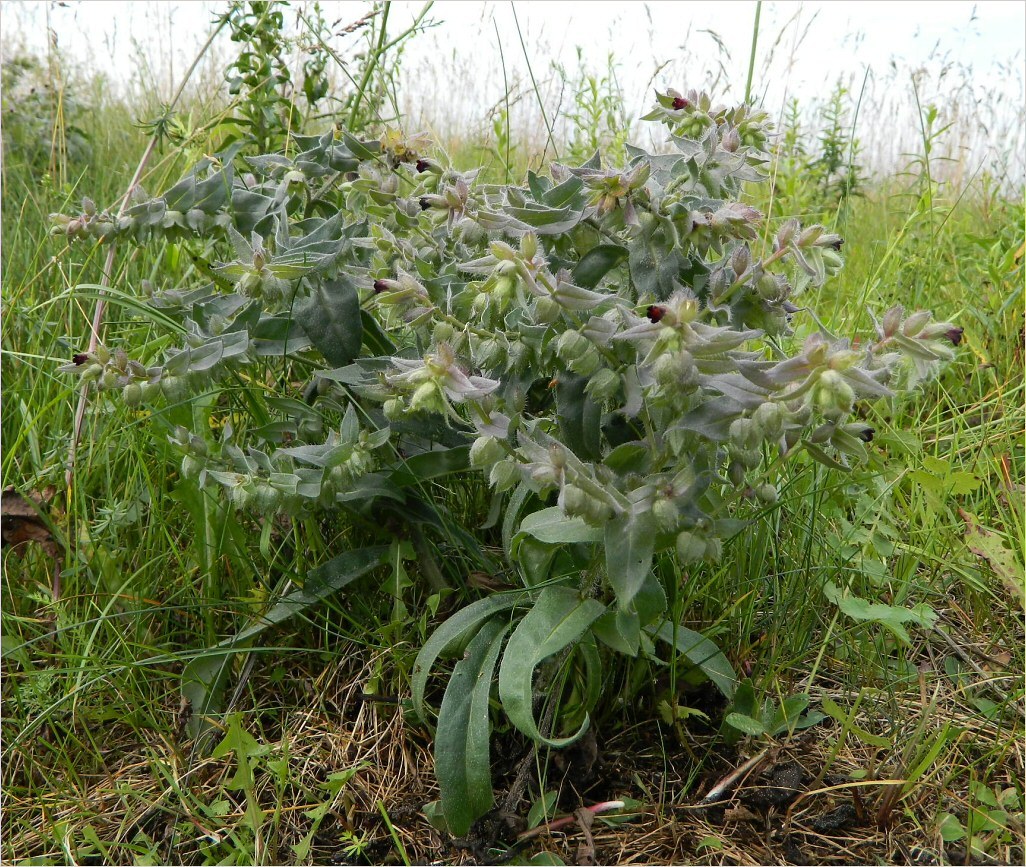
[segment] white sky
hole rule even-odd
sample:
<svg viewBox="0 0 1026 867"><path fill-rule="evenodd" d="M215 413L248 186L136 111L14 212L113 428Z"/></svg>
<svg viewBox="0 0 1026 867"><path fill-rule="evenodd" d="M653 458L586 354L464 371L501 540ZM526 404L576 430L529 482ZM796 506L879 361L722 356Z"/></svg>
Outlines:
<svg viewBox="0 0 1026 867"><path fill-rule="evenodd" d="M1026 3L1009 0L906 2L899 0L763 3L754 91L775 114L786 97L798 95L804 104L824 99L840 78L857 94L867 70L870 74L869 104L884 112L905 111L911 98L910 71L925 70L920 100L944 105L956 98L975 106L986 103L992 117L976 138L1022 133ZM726 101L743 97L756 5L752 0L656 0L652 2L597 2L593 0L516 0L516 12L531 64L549 108L564 107L550 63L559 62L573 75L580 69L577 47L587 68L603 71L608 53L614 53L628 118L636 118L651 102L651 84L681 88L708 84L723 64L715 95ZM488 112L504 95L498 31L509 80L518 86L523 122L534 123L538 113L510 3L437 0L428 16L439 25L410 42L403 59L400 104L414 121L429 127L487 128ZM165 98L206 37L213 12L224 7L216 2L133 2L126 0L74 0L60 5L39 0L1 0L0 17L4 40L45 51L47 25L56 33L58 44L71 58L99 65L116 82L131 86L140 73L134 57L147 56L150 70L141 74L158 82ZM370 4L353 0L323 0L325 20L344 26L367 12ZM394 1L388 30L397 32L423 4ZM349 35L334 43L344 56L355 48L358 38ZM225 39L219 58L230 57L231 45ZM297 0L292 7L309 10L309 0ZM862 122L879 124L880 118L868 113ZM896 89L903 93L901 106L894 102Z"/></svg>

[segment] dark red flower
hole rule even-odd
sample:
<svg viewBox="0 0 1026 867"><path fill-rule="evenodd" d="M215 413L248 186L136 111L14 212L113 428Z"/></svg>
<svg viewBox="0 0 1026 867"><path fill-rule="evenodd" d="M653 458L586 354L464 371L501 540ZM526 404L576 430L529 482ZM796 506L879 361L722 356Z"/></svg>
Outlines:
<svg viewBox="0 0 1026 867"><path fill-rule="evenodd" d="M857 437L864 442L870 442L873 440L875 433L875 429L867 426L860 431Z"/></svg>
<svg viewBox="0 0 1026 867"><path fill-rule="evenodd" d="M646 315L652 323L657 323L662 319L666 312L666 308L662 306L650 305L646 311Z"/></svg>
<svg viewBox="0 0 1026 867"><path fill-rule="evenodd" d="M382 279L378 279L374 281L373 286L374 291L376 294L387 291L387 287Z"/></svg>
<svg viewBox="0 0 1026 867"><path fill-rule="evenodd" d="M681 110L686 108L690 106L689 101L682 97L678 96L673 99L672 106L674 110Z"/></svg>
<svg viewBox="0 0 1026 867"><path fill-rule="evenodd" d="M430 163L425 159L418 159L416 163L416 169L418 173L422 173L428 170Z"/></svg>
<svg viewBox="0 0 1026 867"><path fill-rule="evenodd" d="M844 238L839 238L833 242L829 245L833 250L838 251L841 249L844 243Z"/></svg>
<svg viewBox="0 0 1026 867"><path fill-rule="evenodd" d="M79 353L74 355L72 361L76 366L80 366L86 362L89 358L88 354L84 353Z"/></svg>
<svg viewBox="0 0 1026 867"><path fill-rule="evenodd" d="M943 335L950 340L953 346L959 346L963 337L964 329L960 327L956 327L949 330Z"/></svg>
<svg viewBox="0 0 1026 867"><path fill-rule="evenodd" d="M419 201L420 206L422 210L428 210L431 206L427 198L422 196Z"/></svg>

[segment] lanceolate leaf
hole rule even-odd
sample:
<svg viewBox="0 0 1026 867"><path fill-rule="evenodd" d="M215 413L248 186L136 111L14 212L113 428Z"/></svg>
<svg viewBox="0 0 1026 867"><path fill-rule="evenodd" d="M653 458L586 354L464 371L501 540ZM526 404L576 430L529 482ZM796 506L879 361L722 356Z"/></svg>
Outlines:
<svg viewBox="0 0 1026 867"><path fill-rule="evenodd" d="M705 673L727 698L732 698L739 680L729 661L714 643L697 632L666 620L657 630L650 630L655 636L669 644Z"/></svg>
<svg viewBox="0 0 1026 867"><path fill-rule="evenodd" d="M492 803L489 749L489 697L494 670L505 634L511 625L507 618L495 617L484 625L470 643L464 656L456 665L448 685L440 708L435 745L435 768L440 790L442 807L449 830L453 835L462 836L468 832L472 823L486 813Z"/></svg>
<svg viewBox="0 0 1026 867"><path fill-rule="evenodd" d="M424 701L424 694L428 677L436 659L449 647L475 633L483 623L499 613L529 603L530 593L520 591L490 595L462 609L439 626L426 642L416 658L411 679L411 690L413 709L422 720L427 721L427 716Z"/></svg>
<svg viewBox="0 0 1026 867"><path fill-rule="evenodd" d="M345 552L311 571L308 575L302 587L286 595L254 624L244 629L234 638L221 643L222 647L252 638L270 626L279 624L313 605L318 603L371 570L385 561L391 546L378 545Z"/></svg>
<svg viewBox="0 0 1026 867"><path fill-rule="evenodd" d="M607 522L605 528L605 548L607 577L616 594L618 604L621 610L627 610L651 571L655 540L657 533L655 519L651 512L636 514L628 512Z"/></svg>
<svg viewBox="0 0 1026 867"><path fill-rule="evenodd" d="M540 594L534 606L520 623L510 639L503 657L499 675L499 695L507 716L519 730L537 742L554 748L569 745L586 731L589 721L587 716L575 735L565 738L548 738L539 731L533 712L533 678L535 669L540 662L578 640L583 633L605 610L605 606L596 599L582 599L577 591L566 587L549 587Z"/></svg>

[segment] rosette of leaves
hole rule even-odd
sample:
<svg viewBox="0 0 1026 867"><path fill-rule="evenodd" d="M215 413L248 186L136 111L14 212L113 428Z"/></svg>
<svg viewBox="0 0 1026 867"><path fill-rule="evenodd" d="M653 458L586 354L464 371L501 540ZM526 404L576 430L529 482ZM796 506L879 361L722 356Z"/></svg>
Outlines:
<svg viewBox="0 0 1026 867"><path fill-rule="evenodd" d="M746 106L719 110L706 95L667 93L654 114L671 127L670 153L654 155L629 147L622 168L608 168L599 153L581 167L552 166L547 176L530 173L524 186L490 186L450 167L444 154L424 157L424 138L391 133L374 143L333 132L305 142L302 154L209 162L188 177L208 219L192 231L223 259L208 268L213 284L160 296L159 311L185 335L186 345L164 358L130 362L123 351L77 357L71 368L101 388L122 389L139 379L146 399L176 399L219 376L255 375L270 362L287 370L276 382L306 381L302 394L274 396L289 419L260 424L213 443L208 432L177 431L189 475L212 489L224 488L239 508L306 510L354 508L385 500L412 509L412 489L424 479L478 468L494 488L493 524L501 520L504 556L519 577L519 590L485 595L453 614L423 645L412 673L413 708L427 722L431 673L440 658L456 660L439 708L436 759L443 814L452 833L463 834L491 805L489 762L492 691L510 722L526 739L558 749L582 735L603 695L604 670L622 656L662 660L676 653L730 697L737 677L712 641L666 618L678 565L720 558L725 542L776 501L775 479L783 460L813 460L841 469L870 458L871 428L854 414L857 402L889 398L950 356L961 330L896 308L882 316L876 337L856 346L827 332L796 303L806 285L819 285L840 267L840 236L792 221L779 226L763 249L761 214L740 200L743 185L763 177L766 118ZM141 240L184 228L154 220ZM445 506L419 501L415 514L442 514ZM167 197L138 204L154 214L168 207ZM162 386L170 374L181 385L173 394Z"/></svg>

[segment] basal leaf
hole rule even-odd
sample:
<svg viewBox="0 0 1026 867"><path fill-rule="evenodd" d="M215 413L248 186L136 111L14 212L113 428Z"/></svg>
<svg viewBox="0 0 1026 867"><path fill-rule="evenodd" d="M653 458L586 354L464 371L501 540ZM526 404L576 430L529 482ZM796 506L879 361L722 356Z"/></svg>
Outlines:
<svg viewBox="0 0 1026 867"><path fill-rule="evenodd" d="M493 801L491 784L489 750L489 696L495 667L505 634L510 627L509 619L497 617L486 623L468 645L465 655L456 665L445 692L439 713L435 745L435 769L440 789L442 807L449 830L455 836L465 836L473 822L487 812Z"/></svg>
<svg viewBox="0 0 1026 867"><path fill-rule="evenodd" d="M506 713L512 723L522 732L536 742L553 747L561 747L570 744L584 733L589 723L587 715L578 732L567 738L551 738L543 736L539 730L533 714L533 679L535 668L545 659L578 640L584 632L605 610L605 606L596 599L582 599L577 591L566 587L549 587L542 591L531 610L520 623L509 640L499 670L499 695Z"/></svg>
<svg viewBox="0 0 1026 867"><path fill-rule="evenodd" d="M493 594L462 609L441 624L424 644L415 661L411 678L411 690L413 709L422 720L426 721L424 694L428 677L436 659L450 646L465 639L476 632L484 622L500 612L526 605L531 598L529 592L517 592Z"/></svg>

